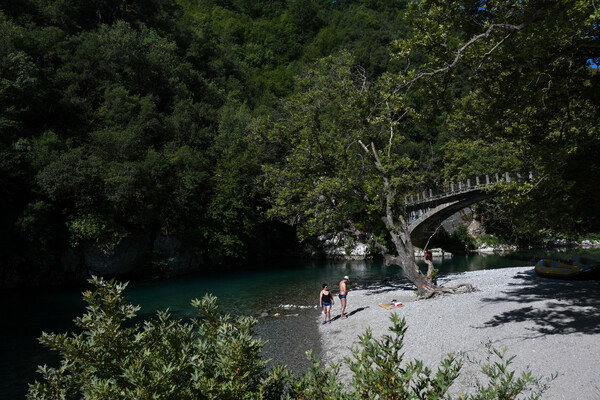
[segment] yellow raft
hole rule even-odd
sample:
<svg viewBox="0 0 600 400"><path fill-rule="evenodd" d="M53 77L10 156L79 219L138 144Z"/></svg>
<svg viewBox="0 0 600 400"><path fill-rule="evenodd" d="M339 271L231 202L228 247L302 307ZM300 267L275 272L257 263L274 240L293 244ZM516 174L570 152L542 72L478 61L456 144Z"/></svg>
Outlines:
<svg viewBox="0 0 600 400"><path fill-rule="evenodd" d="M600 268L600 263L594 260L583 258L577 258L571 263L567 263L562 261L549 259L543 259L538 262L535 267L536 273L541 276L548 277L568 279L579 279L589 277L597 272Z"/></svg>

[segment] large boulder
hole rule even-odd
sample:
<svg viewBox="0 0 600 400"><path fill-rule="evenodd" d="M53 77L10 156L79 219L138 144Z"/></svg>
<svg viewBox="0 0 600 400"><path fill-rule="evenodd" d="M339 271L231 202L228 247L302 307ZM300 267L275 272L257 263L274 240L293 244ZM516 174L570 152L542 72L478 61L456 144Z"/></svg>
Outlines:
<svg viewBox="0 0 600 400"><path fill-rule="evenodd" d="M329 259L362 260L372 257L370 249L366 244L355 241L352 237L343 233L337 233L318 236L312 242L307 244L305 251L310 257L323 257Z"/></svg>

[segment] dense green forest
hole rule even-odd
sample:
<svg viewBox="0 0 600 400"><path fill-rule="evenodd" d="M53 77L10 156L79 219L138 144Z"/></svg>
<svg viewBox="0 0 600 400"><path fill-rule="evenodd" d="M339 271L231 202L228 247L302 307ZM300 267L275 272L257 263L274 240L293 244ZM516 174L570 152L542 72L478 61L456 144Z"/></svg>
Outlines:
<svg viewBox="0 0 600 400"><path fill-rule="evenodd" d="M0 278L5 282L33 276L52 276L68 256L81 263L85 247L109 248L133 236L144 237L147 268L159 268L169 261L155 248L158 238L177 238L185 250L198 255L203 265L218 265L253 258L275 247L290 231L276 221L298 222L296 204L288 198L307 188L300 184L290 191L274 181L299 182L291 175L273 173L292 160L295 142L287 137L307 126L327 144L331 163L349 162L335 158L342 132L382 130L387 117L405 108L394 161L405 193L418 185L481 173L536 170L537 181L500 188L507 195L480 210L499 232L517 239L558 235L582 235L600 231L598 194L600 161L598 60L598 12L590 1L526 1L510 3L478 1L448 2L423 1L418 8L410 0L229 0L100 0L85 2L73 0L1 1L0 5L0 182L2 186ZM475 46L464 52L460 65L451 63L460 44L477 34L494 18L509 18L531 15L531 22L517 38L497 36L498 47ZM304 236L338 228L326 219L315 222L308 219L297 225ZM349 201L337 217L366 210ZM454 67L425 80L421 78L441 64ZM309 121L289 117L291 110L304 110ZM340 180L326 190L353 190ZM320 213L306 204L303 213ZM409 93L399 98L397 87ZM369 213L359 223L370 224Z"/></svg>
<svg viewBox="0 0 600 400"><path fill-rule="evenodd" d="M3 37L1 43L0 129L2 133L0 181L2 185L2 270L31 273L53 267L67 249L88 244L113 245L134 232L179 237L208 263L220 263L232 258L251 256L259 244L257 238L278 228L264 219L260 177L263 150L247 140L247 126L251 117L270 114L279 100L294 91L293 77L309 62L344 48L351 49L373 78L389 66L388 44L401 33L403 2L358 1L333 3L318 1L104 1L36 1L2 2L0 21Z"/></svg>

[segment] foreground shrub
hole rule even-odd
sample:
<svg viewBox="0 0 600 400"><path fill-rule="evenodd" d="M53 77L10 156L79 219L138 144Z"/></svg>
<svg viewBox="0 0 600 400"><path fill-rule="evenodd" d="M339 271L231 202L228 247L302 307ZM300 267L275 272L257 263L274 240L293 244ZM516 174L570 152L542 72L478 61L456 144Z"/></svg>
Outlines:
<svg viewBox="0 0 600 400"><path fill-rule="evenodd" d="M37 382L30 386L28 399L268 399L282 398L287 373L280 365L269 371L260 353L264 343L251 335L255 319L242 317L235 318L217 313L216 297L208 295L192 302L201 317L188 322L172 319L168 312L159 312L157 318L139 323L131 322L139 308L126 303L121 295L126 285L95 278L91 280L97 290L84 292L84 299L87 303L87 313L75 320L76 325L81 329L81 333L69 335L43 333L39 341L62 356L59 368L39 367L44 383Z"/></svg>
<svg viewBox="0 0 600 400"><path fill-rule="evenodd" d="M252 336L256 319L219 314L215 297L210 295L192 302L200 316L188 322L172 319L168 312L157 312L157 318L141 322L132 321L140 308L127 303L122 294L126 285L95 278L89 281L96 287L96 291L86 291L87 312L74 321L82 332L74 334L42 334L40 342L61 355L59 368L46 366L38 367L44 381L30 385L27 399L178 399L266 399L364 400L372 399L453 399L447 392L458 377L465 359L450 354L434 372L417 360L405 363L402 350L406 323L393 313L390 334L376 340L369 328L345 361L353 375L350 387L346 388L338 379L340 367L334 363L326 367L308 351L312 366L302 375L294 376L284 367L278 365L269 370L260 354L265 342ZM518 377L509 367L514 357L506 357L505 350L499 351L489 346L492 357L479 364L487 382L473 382L475 394L458 396L474 400L493 399L517 399L520 395L529 394L531 399L537 399L547 387L540 378L534 378L528 370Z"/></svg>
<svg viewBox="0 0 600 400"><path fill-rule="evenodd" d="M471 384L475 389L475 394L460 397L471 400L485 400L490 399L507 400L520 398L520 395L530 394L527 398L532 400L541 398L542 394L548 389L550 382L556 378L559 374L555 374L548 378L537 377L533 376L531 372L527 370L518 375L509 368L517 356L508 356L506 348L498 349L494 348L490 342L486 343L487 353L487 357L485 361L474 360L467 356L463 357L469 362L479 366L485 381L481 382L477 380Z"/></svg>
<svg viewBox="0 0 600 400"><path fill-rule="evenodd" d="M515 356L507 356L506 349L498 350L487 343L488 355L484 362L471 359L464 355L447 355L435 372L424 366L423 361L415 360L405 363L403 351L404 335L407 328L405 320L399 318L395 313L390 316L392 323L389 335L383 335L381 339L374 339L370 328L359 339L359 345L353 347L353 355L343 360L353 374L350 390L345 392L343 386L335 379L340 369L335 363L323 370L318 360L314 359L312 368L302 377L296 380L292 398L328 400L354 400L375 399L388 400L411 399L449 399L490 400L539 399L548 388L548 384L556 375L546 379L535 377L527 370L518 375L510 368ZM471 382L472 394L461 393L453 397L448 392L457 379L465 362L477 364L484 379Z"/></svg>

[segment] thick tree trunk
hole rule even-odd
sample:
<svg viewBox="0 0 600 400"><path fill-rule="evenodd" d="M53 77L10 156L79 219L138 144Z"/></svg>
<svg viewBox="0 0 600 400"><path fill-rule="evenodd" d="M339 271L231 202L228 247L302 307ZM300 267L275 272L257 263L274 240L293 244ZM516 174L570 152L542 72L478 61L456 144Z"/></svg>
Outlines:
<svg viewBox="0 0 600 400"><path fill-rule="evenodd" d="M400 265L404 274L416 287L418 297L430 297L430 293L434 292L436 285L426 279L426 278L420 270L415 260L414 251L408 228L402 219L402 226L400 231L400 235L390 232L391 237L397 252L398 256L386 256L386 264L391 265Z"/></svg>
<svg viewBox="0 0 600 400"><path fill-rule="evenodd" d="M433 277L434 267L433 263L431 259L426 259L425 262L426 263L428 267L427 274L427 279L431 282L433 281Z"/></svg>
<svg viewBox="0 0 600 400"><path fill-rule="evenodd" d="M435 284L422 273L417 264L414 255L414 250L407 225L403 219L401 219L402 226L400 230L400 234L397 234L393 231L389 231L397 253L395 256L388 254L384 256L387 265L399 265L402 269L404 274L416 287L418 298L428 298L439 294L446 293L471 292L476 290L471 284L462 284L451 287L443 287Z"/></svg>
<svg viewBox="0 0 600 400"><path fill-rule="evenodd" d="M410 258L402 256L391 256L389 255L385 257L386 265L397 265L401 267L406 278L415 285L417 292L417 296L421 298L430 297L432 293L436 291L436 285L429 281L427 279L419 269L414 257Z"/></svg>
<svg viewBox="0 0 600 400"><path fill-rule="evenodd" d="M380 217L390 236L396 250L396 255L391 255L386 246L382 244L377 244L379 248L384 250L384 257L387 265L399 265L403 270L405 276L416 286L417 294L419 298L426 298L431 297L439 293L455 293L459 288L464 287L468 291L476 290L469 284L464 284L451 288L445 288L437 286L423 275L415 261L414 251L407 222L401 215L395 215L396 210L394 206L396 194L391 183L392 179L384 174L383 179L383 186L385 197L385 208L384 212ZM375 165L383 171L385 169L382 163L374 143L371 141L371 149L359 140L360 145L362 146L367 154L371 153L375 162ZM390 124L390 144L394 133L393 124ZM388 156L391 149L391 146L388 150Z"/></svg>

